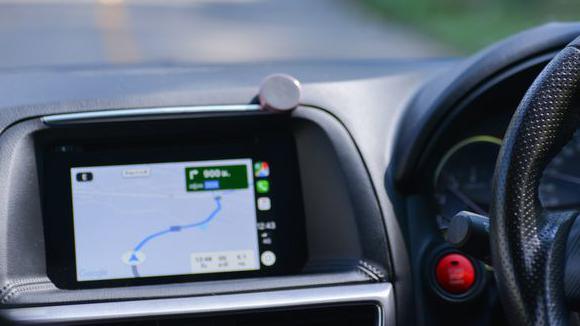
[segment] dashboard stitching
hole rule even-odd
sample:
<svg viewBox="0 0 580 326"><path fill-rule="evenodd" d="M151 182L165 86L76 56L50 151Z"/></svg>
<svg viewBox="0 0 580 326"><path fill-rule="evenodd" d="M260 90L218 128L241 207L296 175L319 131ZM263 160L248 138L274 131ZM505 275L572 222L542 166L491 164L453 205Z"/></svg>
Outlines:
<svg viewBox="0 0 580 326"><path fill-rule="evenodd" d="M383 272L377 267L370 263L363 260L360 260L358 265L359 271L363 272L366 276L376 281L380 281L385 279L385 273Z"/></svg>
<svg viewBox="0 0 580 326"><path fill-rule="evenodd" d="M0 303L5 304L10 302L13 297L20 293L25 292L29 289L52 289L53 287L51 283L47 281L40 281L36 282L16 282L10 283L4 286L0 291Z"/></svg>

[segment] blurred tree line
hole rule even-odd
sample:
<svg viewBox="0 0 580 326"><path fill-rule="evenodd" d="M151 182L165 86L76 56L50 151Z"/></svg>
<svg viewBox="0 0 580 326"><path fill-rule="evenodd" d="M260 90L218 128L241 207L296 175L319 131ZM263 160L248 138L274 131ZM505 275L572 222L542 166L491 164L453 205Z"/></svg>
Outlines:
<svg viewBox="0 0 580 326"><path fill-rule="evenodd" d="M557 21L580 21L580 0L364 0L371 9L390 21L394 20L411 25L426 34L437 38L463 52L471 52L502 38L524 29L548 22Z"/></svg>

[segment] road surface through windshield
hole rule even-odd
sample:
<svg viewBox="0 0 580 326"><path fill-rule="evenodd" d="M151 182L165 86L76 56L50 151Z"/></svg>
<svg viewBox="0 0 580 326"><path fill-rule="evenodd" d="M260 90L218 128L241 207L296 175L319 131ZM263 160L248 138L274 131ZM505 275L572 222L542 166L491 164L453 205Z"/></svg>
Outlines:
<svg viewBox="0 0 580 326"><path fill-rule="evenodd" d="M448 53L447 49L407 28L379 19L355 1L325 0L138 0L131 1L113 0L0 0L0 41L3 45L0 54L0 68L63 65L67 66L114 64L185 63L222 63L278 61L405 58L442 56Z"/></svg>

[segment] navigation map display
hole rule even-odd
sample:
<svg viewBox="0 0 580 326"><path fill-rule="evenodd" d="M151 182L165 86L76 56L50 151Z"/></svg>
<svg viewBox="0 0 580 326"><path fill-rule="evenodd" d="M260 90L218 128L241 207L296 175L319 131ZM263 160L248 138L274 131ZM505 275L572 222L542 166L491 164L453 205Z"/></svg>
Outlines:
<svg viewBox="0 0 580 326"><path fill-rule="evenodd" d="M83 167L70 168L72 194L77 281L87 281L173 275L196 274L259 270L260 264L258 241L253 162L250 158L208 161ZM256 176L263 172L264 161L256 164ZM263 187L263 178L257 182Z"/></svg>
<svg viewBox="0 0 580 326"><path fill-rule="evenodd" d="M261 124L240 136L224 135L223 127L213 133L211 126L200 125L194 134L176 134L173 129L160 133L165 129L151 128L122 142L118 136L96 131L88 134L98 135L98 139L72 139L71 130L50 130L37 145L41 170L40 180L47 276L60 289L74 289L119 287L292 275L301 274L308 261L305 214L296 145L293 135L278 125Z"/></svg>

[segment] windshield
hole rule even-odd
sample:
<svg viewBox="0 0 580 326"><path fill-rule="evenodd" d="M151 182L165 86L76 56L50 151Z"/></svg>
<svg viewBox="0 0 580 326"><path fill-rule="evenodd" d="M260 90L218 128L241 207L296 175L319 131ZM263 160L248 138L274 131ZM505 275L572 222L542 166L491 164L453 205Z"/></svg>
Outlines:
<svg viewBox="0 0 580 326"><path fill-rule="evenodd" d="M0 0L0 69L37 66L64 66L113 64L208 63L261 62L316 60L324 61L335 60L436 57L468 54L490 43L520 30L548 21L577 19L580 14L580 1L572 0L351 0L99 0Z"/></svg>

